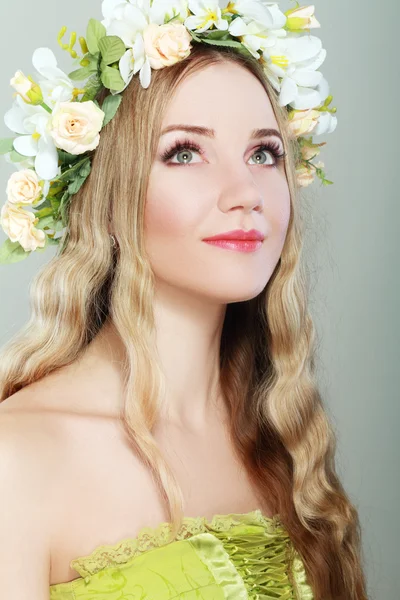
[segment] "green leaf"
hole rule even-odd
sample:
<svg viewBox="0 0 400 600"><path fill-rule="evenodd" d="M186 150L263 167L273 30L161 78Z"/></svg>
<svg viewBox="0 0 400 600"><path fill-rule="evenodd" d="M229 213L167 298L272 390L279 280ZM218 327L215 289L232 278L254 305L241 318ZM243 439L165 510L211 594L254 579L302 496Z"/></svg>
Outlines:
<svg viewBox="0 0 400 600"><path fill-rule="evenodd" d="M38 223L34 226L38 229L42 230L47 227L51 227L52 222L53 224L54 219L52 214L48 215L41 218L40 218Z"/></svg>
<svg viewBox="0 0 400 600"><path fill-rule="evenodd" d="M14 138L4 138L0 139L0 155L3 155L12 151L13 151L13 144Z"/></svg>
<svg viewBox="0 0 400 600"><path fill-rule="evenodd" d="M57 149L59 159L62 163L64 165L66 164L71 165L75 162L77 162L77 156L60 149Z"/></svg>
<svg viewBox="0 0 400 600"><path fill-rule="evenodd" d="M55 219L53 215L42 217L39 221L35 226L38 229L43 230L46 228L56 231L60 231L64 228L63 224L59 221Z"/></svg>
<svg viewBox="0 0 400 600"><path fill-rule="evenodd" d="M99 51L99 42L102 38L106 36L106 29L103 24L95 19L91 18L89 21L86 34L86 42L90 53L94 54Z"/></svg>
<svg viewBox="0 0 400 600"><path fill-rule="evenodd" d="M83 102L91 100L94 100L97 94L103 87L102 81L101 81L99 76L96 72L95 74L91 76L88 80L85 85L85 93L83 96L81 101Z"/></svg>
<svg viewBox="0 0 400 600"><path fill-rule="evenodd" d="M81 177L85 177L86 178L90 174L91 168L91 163L90 159L87 159L87 162L84 163L79 172L79 176Z"/></svg>
<svg viewBox="0 0 400 600"><path fill-rule="evenodd" d="M241 42L239 42L232 40L217 40L204 38L202 41L203 43L207 43L212 45L239 48L241 49L243 46Z"/></svg>
<svg viewBox="0 0 400 600"><path fill-rule="evenodd" d="M107 66L102 73L101 78L102 84L108 89L118 92L123 90L125 86L125 83L120 74L118 70L114 69L111 67Z"/></svg>
<svg viewBox="0 0 400 600"><path fill-rule="evenodd" d="M47 241L49 245L54 245L58 246L60 241L60 238L54 238L47 236Z"/></svg>
<svg viewBox="0 0 400 600"><path fill-rule="evenodd" d="M229 31L221 30L211 30L207 35L205 39L230 39L230 35Z"/></svg>
<svg viewBox="0 0 400 600"><path fill-rule="evenodd" d="M17 242L13 242L9 239L7 239L0 248L0 264L9 264L19 262L27 258L31 253L30 251L25 251L21 245Z"/></svg>
<svg viewBox="0 0 400 600"><path fill-rule="evenodd" d="M57 181L66 182L68 182L74 179L82 166L87 160L87 156L85 158L80 160L72 165L69 169L65 170L57 179Z"/></svg>
<svg viewBox="0 0 400 600"><path fill-rule="evenodd" d="M189 30L188 30L192 38L196 41L200 43L203 41L198 35L193 32L195 31Z"/></svg>
<svg viewBox="0 0 400 600"><path fill-rule="evenodd" d="M108 95L102 104L102 109L105 114L105 116L102 127L108 124L114 117L119 107L122 100L122 95Z"/></svg>
<svg viewBox="0 0 400 600"><path fill-rule="evenodd" d="M50 200L51 206L53 210L53 213L56 213L60 205L61 201L55 197L51 197Z"/></svg>
<svg viewBox="0 0 400 600"><path fill-rule="evenodd" d="M74 81L82 81L86 79L90 76L92 72L90 68L91 67L84 67L73 71L67 75L69 78Z"/></svg>
<svg viewBox="0 0 400 600"><path fill-rule="evenodd" d="M35 216L40 219L44 217L46 217L53 214L53 208L50 206L46 206L46 207L39 209L41 210L36 211Z"/></svg>
<svg viewBox="0 0 400 600"><path fill-rule="evenodd" d="M98 43L99 47L102 57L102 59L106 65L110 65L115 62L119 61L120 58L124 55L126 50L124 42L117 36L107 36L100 39Z"/></svg>
<svg viewBox="0 0 400 600"><path fill-rule="evenodd" d="M12 150L9 156L11 161L17 163L27 160L27 157L21 154L14 150Z"/></svg>
<svg viewBox="0 0 400 600"><path fill-rule="evenodd" d="M70 182L68 188L68 192L71 196L77 193L82 186L85 181L90 173L91 169L91 164L90 159L86 159L86 160L81 166L79 172L76 173L74 177Z"/></svg>

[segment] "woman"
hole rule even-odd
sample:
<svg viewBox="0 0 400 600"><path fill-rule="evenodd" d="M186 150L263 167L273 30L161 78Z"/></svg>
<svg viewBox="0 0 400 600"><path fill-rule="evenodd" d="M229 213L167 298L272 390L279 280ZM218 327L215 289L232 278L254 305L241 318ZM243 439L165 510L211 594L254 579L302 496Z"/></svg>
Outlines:
<svg viewBox="0 0 400 600"><path fill-rule="evenodd" d="M93 598L237 598L366 599L365 583L361 564L358 515L334 471L334 435L323 407L314 372L314 329L308 310L308 289L302 257L301 205L295 182L295 147L288 131L287 115L258 63L234 52L196 44L188 58L155 73L148 92L132 79L116 116L105 129L86 184L73 199L66 248L37 276L32 290L33 316L27 328L3 351L1 362L1 471L3 516L0 548L2 589L6 597L46 598L49 590L52 599ZM204 241L232 230L259 231L261 240L236 245ZM180 123L197 131L175 129Z"/></svg>

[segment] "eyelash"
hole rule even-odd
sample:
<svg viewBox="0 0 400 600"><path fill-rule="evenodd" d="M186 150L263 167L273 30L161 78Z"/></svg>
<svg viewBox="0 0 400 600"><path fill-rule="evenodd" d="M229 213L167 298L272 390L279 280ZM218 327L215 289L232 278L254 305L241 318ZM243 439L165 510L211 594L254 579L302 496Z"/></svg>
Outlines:
<svg viewBox="0 0 400 600"><path fill-rule="evenodd" d="M175 154L188 149L197 152L201 155L204 155L204 151L199 146L188 139L185 140L174 142L171 147L167 148L161 156L163 162L166 162L172 158ZM254 153L262 151L268 151L274 156L275 160L274 164L267 164L261 166L276 167L282 162L286 155L285 151L281 152L281 147L278 142L270 140L266 143L261 145L254 150ZM190 164L178 163L173 163L175 164L185 166L191 166Z"/></svg>

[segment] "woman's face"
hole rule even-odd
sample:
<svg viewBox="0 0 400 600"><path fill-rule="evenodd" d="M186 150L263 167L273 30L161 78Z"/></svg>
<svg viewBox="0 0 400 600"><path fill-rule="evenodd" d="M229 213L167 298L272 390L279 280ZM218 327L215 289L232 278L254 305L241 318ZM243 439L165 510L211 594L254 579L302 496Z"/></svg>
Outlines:
<svg viewBox="0 0 400 600"><path fill-rule="evenodd" d="M157 283L175 287L186 293L202 296L204 300L220 303L244 301L257 296L267 284L281 255L290 215L290 199L283 161L274 156L284 151L283 144L277 135L252 136L253 129L279 129L268 97L260 82L250 73L238 65L225 63L210 66L188 77L180 84L164 116L161 131L174 125L194 126L215 131L212 136L175 129L160 135L156 158L151 171L145 213L145 244ZM256 229L266 236L256 251L245 252L207 243L202 239L237 229ZM181 142L184 149L168 152L176 142ZM272 149L260 149L262 145L272 144Z"/></svg>

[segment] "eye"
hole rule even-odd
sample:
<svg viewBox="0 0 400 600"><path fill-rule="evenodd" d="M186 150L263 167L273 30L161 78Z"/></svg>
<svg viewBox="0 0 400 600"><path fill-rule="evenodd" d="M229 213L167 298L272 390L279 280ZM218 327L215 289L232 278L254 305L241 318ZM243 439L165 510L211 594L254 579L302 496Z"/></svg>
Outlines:
<svg viewBox="0 0 400 600"><path fill-rule="evenodd" d="M190 159L192 152L197 152L202 155L204 153L202 149L196 144L189 140L182 141L178 141L176 142L162 154L162 162L168 162L171 158L177 154L181 154L186 157L183 162L173 163L171 164L187 164Z"/></svg>
<svg viewBox="0 0 400 600"><path fill-rule="evenodd" d="M204 152L200 146L187 139L188 140L174 142L173 145L162 154L161 158L163 162L168 162L173 156L181 154L183 157L183 161L174 162L170 162L170 164L181 165L190 165L192 152L196 152L203 156ZM271 140L255 149L252 156L257 155L262 157L262 153L269 153L273 158L273 162L266 162L262 158L255 163L260 165L276 167L281 163L286 155L286 152L282 150L281 146L276 140Z"/></svg>
<svg viewBox="0 0 400 600"><path fill-rule="evenodd" d="M262 153L268 152L269 154L273 156L273 163L267 163L258 161L256 164L263 164L267 166L278 166L283 160L287 153L282 149L280 144L276 141L270 140L270 141L262 145L256 149L252 156L258 155L262 156Z"/></svg>

